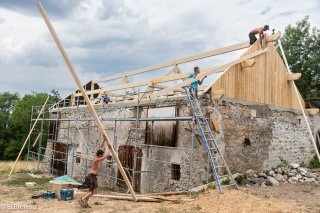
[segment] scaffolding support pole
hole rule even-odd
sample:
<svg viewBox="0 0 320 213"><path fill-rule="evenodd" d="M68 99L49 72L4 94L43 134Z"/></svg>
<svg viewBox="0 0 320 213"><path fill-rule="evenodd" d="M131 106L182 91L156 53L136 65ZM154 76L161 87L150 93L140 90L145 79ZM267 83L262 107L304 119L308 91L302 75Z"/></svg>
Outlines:
<svg viewBox="0 0 320 213"><path fill-rule="evenodd" d="M42 107L40 112L39 113L37 118L30 131L29 132L29 133L20 151L12 168L8 176L10 177L16 165L16 164L20 157L26 144L30 137L36 125L38 120L43 112L47 103L49 99L49 96L48 96L43 106Z"/></svg>
<svg viewBox="0 0 320 213"><path fill-rule="evenodd" d="M70 72L73 77L87 104L88 108L94 119L97 125L104 137L104 141L107 145L110 151L111 152L120 172L123 177L128 188L131 194L134 201L138 201L138 200L131 184L126 174L116 153L112 146L111 146L109 138L105 130L103 125L96 112L92 105L88 96L81 83L79 78L72 65L70 60L67 55L54 29L42 5L40 1L39 1L37 5L44 20L53 38L63 57L68 67Z"/></svg>

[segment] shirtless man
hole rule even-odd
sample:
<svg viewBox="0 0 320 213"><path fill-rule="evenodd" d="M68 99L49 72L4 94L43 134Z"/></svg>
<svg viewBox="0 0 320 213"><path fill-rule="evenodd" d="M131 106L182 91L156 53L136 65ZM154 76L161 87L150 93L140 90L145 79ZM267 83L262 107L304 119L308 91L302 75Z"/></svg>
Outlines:
<svg viewBox="0 0 320 213"><path fill-rule="evenodd" d="M250 44L251 45L255 43L257 39L255 35L258 34L259 34L259 36L261 48L263 48L262 45L262 39L264 39L264 35L263 32L269 30L269 26L267 25L263 26L265 27L256 28L252 30L249 34Z"/></svg>
<svg viewBox="0 0 320 213"><path fill-rule="evenodd" d="M83 185L90 189L88 191L79 201L78 199L78 204L83 208L90 208L92 207L88 205L88 201L89 199L92 195L97 193L98 184L97 179L97 175L100 169L101 163L104 160L110 156L112 155L108 154L104 156L103 157L104 152L103 150L98 150L94 159L93 160L93 165L89 173L86 177L84 182Z"/></svg>

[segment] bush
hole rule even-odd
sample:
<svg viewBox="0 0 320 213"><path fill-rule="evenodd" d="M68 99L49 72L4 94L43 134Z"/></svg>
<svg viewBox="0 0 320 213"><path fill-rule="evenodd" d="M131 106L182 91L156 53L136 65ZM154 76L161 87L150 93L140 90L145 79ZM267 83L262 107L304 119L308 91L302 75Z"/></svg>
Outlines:
<svg viewBox="0 0 320 213"><path fill-rule="evenodd" d="M309 164L309 168L314 168L312 169L316 168L320 168L320 163L316 155L315 155L312 160L311 160Z"/></svg>
<svg viewBox="0 0 320 213"><path fill-rule="evenodd" d="M247 180L246 175L242 174L238 175L235 179L235 180L239 186L240 185L245 184Z"/></svg>

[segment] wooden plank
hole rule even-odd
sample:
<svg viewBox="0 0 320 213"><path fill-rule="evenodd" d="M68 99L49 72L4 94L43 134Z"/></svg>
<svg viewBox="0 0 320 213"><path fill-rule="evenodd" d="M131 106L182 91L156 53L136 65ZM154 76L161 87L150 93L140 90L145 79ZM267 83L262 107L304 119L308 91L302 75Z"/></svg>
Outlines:
<svg viewBox="0 0 320 213"><path fill-rule="evenodd" d="M310 109L305 109L305 111L312 115L314 115L318 113L319 113L319 108L308 108Z"/></svg>
<svg viewBox="0 0 320 213"><path fill-rule="evenodd" d="M256 63L255 59L251 59L244 61L240 63L240 67L243 68L251 67Z"/></svg>
<svg viewBox="0 0 320 213"><path fill-rule="evenodd" d="M122 78L125 76L130 76L151 71L176 65L193 61L205 58L230 52L250 47L248 41L247 41L236 44L217 49L212 50L198 54L187 57L182 58L175 60L159 64L150 66L145 68L134 70L120 74L119 74L109 77L101 79L94 80L96 83L108 81L118 79L118 78Z"/></svg>
<svg viewBox="0 0 320 213"><path fill-rule="evenodd" d="M169 75L153 79L153 80L150 81L154 84L166 82L177 80L179 80L184 78L188 78L188 76L193 72L185 72L187 73L173 74Z"/></svg>
<svg viewBox="0 0 320 213"><path fill-rule="evenodd" d="M265 39L267 43L269 42L272 42L276 41L280 38L281 34L280 32L277 33L269 35L267 35L266 34Z"/></svg>
<svg viewBox="0 0 320 213"><path fill-rule="evenodd" d="M146 80L148 81L143 81L139 82L131 83L121 85L111 86L112 87L102 89L102 91L106 91L107 92L119 90L131 88L137 87L146 86L149 84L150 84L150 80Z"/></svg>
<svg viewBox="0 0 320 213"><path fill-rule="evenodd" d="M289 81L293 80L297 80L301 78L301 73L291 73L289 74L288 72L287 76L287 80Z"/></svg>
<svg viewBox="0 0 320 213"><path fill-rule="evenodd" d="M195 78L186 80L183 82L177 85L163 90L158 92L154 92L151 96L151 98L155 98L159 96L161 96L173 91L182 87L190 85L190 84L196 80L199 80L205 77L206 76L213 74L215 72L224 70L231 66L232 66L246 60L250 59L266 52L267 52L268 48L265 48L265 49L257 51L258 52L253 53L230 62L225 64L208 70L208 71L201 73Z"/></svg>
<svg viewBox="0 0 320 213"><path fill-rule="evenodd" d="M32 146L32 147L36 147L35 146L39 139L41 135L41 133L39 133Z"/></svg>
<svg viewBox="0 0 320 213"><path fill-rule="evenodd" d="M14 163L8 176L10 177L16 165L16 164L20 157L26 144L30 137L39 119L42 114L49 99L49 96L48 96L39 113L31 129L30 130L28 135L17 157L15 162Z"/></svg>
<svg viewBox="0 0 320 213"><path fill-rule="evenodd" d="M70 60L67 55L54 29L40 1L39 3L37 4L42 16L46 23L53 38L63 57L68 67L70 72L73 77L87 104L87 106L90 112L94 119L97 126L102 134L104 138L104 141L107 145L117 165L119 170L122 175L125 182L131 194L134 201L137 201L137 198L128 178L125 172L113 147L110 143L109 137L108 136L103 125L96 112L91 103L89 98L84 89L78 77L78 76L73 67Z"/></svg>

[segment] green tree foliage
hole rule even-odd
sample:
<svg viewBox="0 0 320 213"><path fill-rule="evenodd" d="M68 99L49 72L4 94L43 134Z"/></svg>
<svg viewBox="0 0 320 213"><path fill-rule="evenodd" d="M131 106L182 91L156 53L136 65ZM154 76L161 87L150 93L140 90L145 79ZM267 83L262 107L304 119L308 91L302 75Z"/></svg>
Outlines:
<svg viewBox="0 0 320 213"><path fill-rule="evenodd" d="M300 92L305 99L309 99L317 97L320 97L320 29L315 28L317 27L312 28L309 22L309 18L307 15L305 18L297 22L295 26L288 25L285 30L285 32L281 40L282 45L285 52L288 63L292 72L301 72L302 76L300 80L295 81L298 88Z"/></svg>
<svg viewBox="0 0 320 213"><path fill-rule="evenodd" d="M10 131L9 128L11 120L11 116L14 109L19 99L19 95L17 93L13 93L5 92L4 93L0 93L0 139L9 139L10 135Z"/></svg>
<svg viewBox="0 0 320 213"><path fill-rule="evenodd" d="M4 159L7 160L11 159L15 159L23 144L30 130L30 126L32 107L36 106L33 111L35 113L32 118L36 118L41 108L49 94L43 93L34 93L25 95L21 100L17 94L12 94L7 92L0 94L0 159ZM52 90L49 98L48 105L56 102L60 97L58 91ZM35 131L40 131L40 121L36 126ZM45 133L48 128L47 122L43 127ZM30 141L34 141L37 135L33 134ZM49 117L48 113L45 113L45 118ZM44 143L47 139L43 138ZM27 150L25 147L24 154Z"/></svg>

